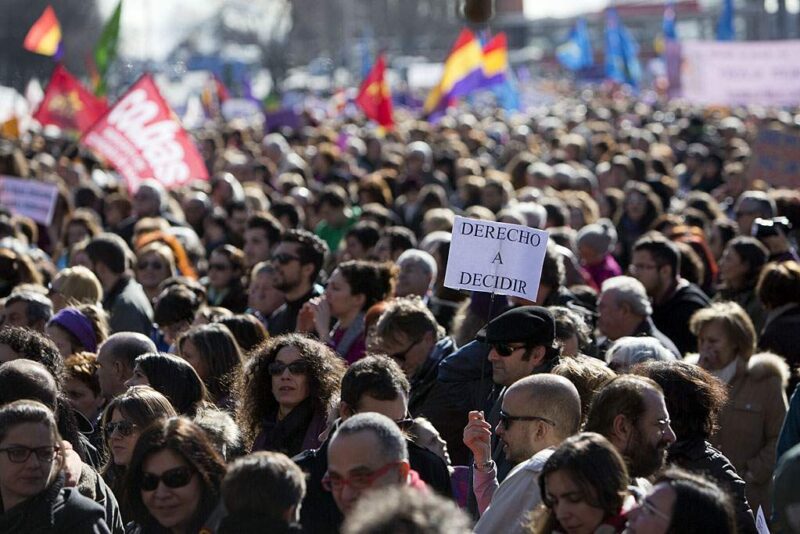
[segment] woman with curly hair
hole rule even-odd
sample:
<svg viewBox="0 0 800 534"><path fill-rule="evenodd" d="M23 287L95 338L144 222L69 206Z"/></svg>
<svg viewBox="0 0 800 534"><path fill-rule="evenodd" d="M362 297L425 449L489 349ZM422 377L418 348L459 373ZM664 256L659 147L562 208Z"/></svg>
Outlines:
<svg viewBox="0 0 800 534"><path fill-rule="evenodd" d="M139 534L167 532L214 532L224 513L220 506L220 486L226 472L226 465L220 454L216 451L201 427L185 418L175 417L158 421L142 432L135 446L125 480L125 502L135 525L127 531Z"/></svg>
<svg viewBox="0 0 800 534"><path fill-rule="evenodd" d="M365 313L373 305L387 298L393 293L398 268L392 264L357 260L344 262L334 271L329 280L323 296L312 300L305 304L298 315L297 331L313 332L323 341L327 343L343 358L350 364L364 356L366 344ZM337 320L333 330L329 330L332 316Z"/></svg>
<svg viewBox="0 0 800 534"><path fill-rule="evenodd" d="M302 451L320 447L319 435L325 427L327 414L338 399L340 383L345 370L343 361L325 344L298 334L290 334L270 339L252 352L237 387L239 403L237 417L243 430L253 442L252 451L269 450L282 452L291 457Z"/></svg>

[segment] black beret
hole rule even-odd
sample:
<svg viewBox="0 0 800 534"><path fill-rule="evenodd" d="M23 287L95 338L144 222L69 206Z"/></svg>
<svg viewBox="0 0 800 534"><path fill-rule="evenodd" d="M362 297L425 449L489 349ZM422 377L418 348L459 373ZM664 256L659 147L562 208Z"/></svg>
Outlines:
<svg viewBox="0 0 800 534"><path fill-rule="evenodd" d="M555 338L555 318L548 309L538 306L523 306L514 308L505 312L494 319L478 332L477 340L488 344L497 343L522 342L531 345L541 345L550 346Z"/></svg>

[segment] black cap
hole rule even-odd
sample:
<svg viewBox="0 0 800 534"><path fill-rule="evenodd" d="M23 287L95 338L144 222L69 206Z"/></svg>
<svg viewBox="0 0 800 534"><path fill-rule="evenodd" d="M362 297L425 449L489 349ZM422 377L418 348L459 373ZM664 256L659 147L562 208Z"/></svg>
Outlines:
<svg viewBox="0 0 800 534"><path fill-rule="evenodd" d="M522 342L532 345L540 345L551 346L555 338L555 318L548 309L538 306L522 306L508 310L491 321L477 333L477 340L488 344L497 343Z"/></svg>

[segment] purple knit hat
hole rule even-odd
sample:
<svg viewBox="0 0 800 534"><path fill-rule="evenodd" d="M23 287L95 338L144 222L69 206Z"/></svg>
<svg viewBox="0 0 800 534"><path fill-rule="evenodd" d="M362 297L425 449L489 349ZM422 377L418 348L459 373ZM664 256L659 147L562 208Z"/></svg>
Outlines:
<svg viewBox="0 0 800 534"><path fill-rule="evenodd" d="M50 324L55 324L63 328L76 337L88 352L96 352L97 348L97 338L92 323L88 317L76 308L67 307L58 312L50 321Z"/></svg>

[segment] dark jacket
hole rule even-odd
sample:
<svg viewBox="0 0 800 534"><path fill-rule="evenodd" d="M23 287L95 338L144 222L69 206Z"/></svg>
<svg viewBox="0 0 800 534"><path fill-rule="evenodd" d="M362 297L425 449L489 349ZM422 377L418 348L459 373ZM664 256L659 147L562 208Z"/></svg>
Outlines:
<svg viewBox="0 0 800 534"><path fill-rule="evenodd" d="M463 443L463 430L467 423L469 411L479 409L488 410L494 402L489 400L493 387L491 362L488 362L489 346L477 341L473 341L455 351L441 361L438 367L436 382L432 385L425 400L425 406L436 406L435 416L427 415L447 444L449 454L453 465L470 465L470 451Z"/></svg>
<svg viewBox="0 0 800 534"><path fill-rule="evenodd" d="M328 468L327 450L331 439L327 439L318 450L307 450L294 457L293 461L306 473L307 488L306 495L301 506L301 523L303 532L317 534L338 533L343 517L336 504L331 493L322 488L322 480ZM417 472L422 480L439 494L450 498L452 494L448 469L444 461L435 454L407 440L409 460L412 470Z"/></svg>
<svg viewBox="0 0 800 534"><path fill-rule="evenodd" d="M764 327L760 334L758 344L760 350L773 352L784 357L793 371L791 375L787 392L791 393L800 380L797 375L800 368L800 302L793 305L782 307L767 314Z"/></svg>
<svg viewBox="0 0 800 534"><path fill-rule="evenodd" d="M652 318L657 328L673 341L682 355L697 350L697 339L691 332L689 326L690 317L698 310L707 307L710 302L707 296L697 285L681 280L676 289L663 303L654 304Z"/></svg>
<svg viewBox="0 0 800 534"><path fill-rule="evenodd" d="M779 460L791 448L800 443L800 385L798 385L792 395L789 406L779 437L777 447L777 459Z"/></svg>
<svg viewBox="0 0 800 534"><path fill-rule="evenodd" d="M324 289L320 286L315 284L310 291L299 299L294 301L287 301L276 310L270 317L268 321L268 325L269 333L271 337L277 336L282 334L294 332L296 328L297 317L301 308L306 302L315 297L322 295Z"/></svg>
<svg viewBox="0 0 800 534"><path fill-rule="evenodd" d="M451 337L445 337L437 342L427 359L411 379L410 383L411 387L408 404L408 408L412 417L425 417L432 422L438 429L437 406L428 402L429 395L436 383L440 363L457 349Z"/></svg>
<svg viewBox="0 0 800 534"><path fill-rule="evenodd" d="M653 321L650 317L647 317L636 330L633 335L638 337L641 336L649 336L656 339L666 348L675 355L679 359L683 358L678 348L673 341L657 328Z"/></svg>
<svg viewBox="0 0 800 534"><path fill-rule="evenodd" d="M719 483L731 496L736 514L737 530L740 534L756 534L755 522L752 511L745 495L746 483L737 473L730 461L718 450L709 443L701 439L695 439L676 442L668 450L668 461L690 471L706 474Z"/></svg>
<svg viewBox="0 0 800 534"><path fill-rule="evenodd" d="M103 300L103 307L110 314L109 325L112 334L124 331L138 332L146 336L150 335L152 331L153 312L151 304L141 285L129 275L124 275L106 294Z"/></svg>
<svg viewBox="0 0 800 534"><path fill-rule="evenodd" d="M41 493L21 503L0 515L0 532L7 534L22 534L37 533L60 534L106 534L110 532L104 518L104 510L100 505L83 496L74 488L65 488L63 475Z"/></svg>
<svg viewBox="0 0 800 534"><path fill-rule="evenodd" d="M278 520L272 517L266 515L242 513L243 514L230 514L223 518L215 534L261 534L268 532L271 534L298 534L303 532L299 524L289 524L282 520Z"/></svg>

